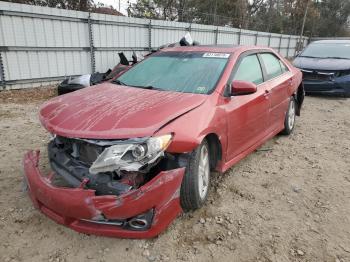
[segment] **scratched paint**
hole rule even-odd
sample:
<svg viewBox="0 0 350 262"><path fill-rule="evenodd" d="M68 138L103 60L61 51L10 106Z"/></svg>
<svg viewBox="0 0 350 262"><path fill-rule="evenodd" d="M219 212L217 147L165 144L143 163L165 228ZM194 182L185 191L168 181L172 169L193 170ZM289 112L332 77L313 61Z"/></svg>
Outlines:
<svg viewBox="0 0 350 262"><path fill-rule="evenodd" d="M150 136L161 127L173 119L200 105L207 99L207 95L203 95L174 92L150 90L115 85L115 84L106 83L100 85L91 87L59 97L53 99L44 104L40 111L40 117L43 124L49 131L63 136L85 138L124 138Z"/></svg>

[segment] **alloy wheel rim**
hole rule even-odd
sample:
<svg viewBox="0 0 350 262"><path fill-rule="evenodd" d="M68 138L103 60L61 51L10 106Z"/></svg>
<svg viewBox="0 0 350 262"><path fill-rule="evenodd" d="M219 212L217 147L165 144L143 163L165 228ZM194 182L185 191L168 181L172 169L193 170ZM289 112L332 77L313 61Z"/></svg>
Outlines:
<svg viewBox="0 0 350 262"><path fill-rule="evenodd" d="M295 104L293 100L292 99L289 109L288 116L288 120L289 128L292 129L293 129L295 121Z"/></svg>
<svg viewBox="0 0 350 262"><path fill-rule="evenodd" d="M210 167L209 164L209 155L208 150L206 146L204 146L201 148L199 164L198 177L198 185L199 195L202 200L205 198L208 190L209 182Z"/></svg>

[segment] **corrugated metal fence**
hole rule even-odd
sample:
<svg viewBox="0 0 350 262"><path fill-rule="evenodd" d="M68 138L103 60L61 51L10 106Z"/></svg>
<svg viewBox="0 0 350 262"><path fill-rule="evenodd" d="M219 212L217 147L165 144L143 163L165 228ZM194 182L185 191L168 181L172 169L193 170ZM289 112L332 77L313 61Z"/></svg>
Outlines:
<svg viewBox="0 0 350 262"><path fill-rule="evenodd" d="M261 45L275 48L285 56L294 56L295 49L298 41L298 36L273 34L226 27L143 19L124 17L42 7L19 4L0 2L0 84L3 89L20 88L45 85L62 80L65 76L85 74L97 71L103 72L117 64L119 60L117 52L124 51L129 58L132 52L145 53L166 43L176 42L189 30L193 39L203 44ZM303 44L307 43L307 38L303 38Z"/></svg>

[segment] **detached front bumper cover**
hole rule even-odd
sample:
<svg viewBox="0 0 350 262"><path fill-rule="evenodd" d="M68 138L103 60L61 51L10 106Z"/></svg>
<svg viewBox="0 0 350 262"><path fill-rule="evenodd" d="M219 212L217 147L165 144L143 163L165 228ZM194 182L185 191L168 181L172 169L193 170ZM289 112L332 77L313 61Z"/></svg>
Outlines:
<svg viewBox="0 0 350 262"><path fill-rule="evenodd" d="M24 157L24 172L25 178L28 184L29 194L36 208L58 223L65 225L81 233L101 235L112 237L131 238L151 238L156 236L164 230L176 217L182 210L180 204L179 198L181 182L186 168L180 168L168 171L161 172L150 181L136 190L131 191L120 196L110 195L96 196L94 190L84 189L82 182L82 187L76 188L55 187L51 182L53 176L43 176L38 167L40 151L28 151ZM148 212L153 209L153 218L150 227L143 231L129 230L117 225L91 222L90 221L102 216L111 221L122 221Z"/></svg>

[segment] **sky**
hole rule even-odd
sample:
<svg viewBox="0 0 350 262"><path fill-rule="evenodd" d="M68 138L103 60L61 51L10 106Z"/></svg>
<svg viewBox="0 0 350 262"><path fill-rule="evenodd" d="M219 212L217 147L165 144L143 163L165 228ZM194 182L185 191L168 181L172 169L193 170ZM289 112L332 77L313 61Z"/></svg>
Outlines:
<svg viewBox="0 0 350 262"><path fill-rule="evenodd" d="M112 5L115 9L119 11L125 15L127 15L127 14L126 10L128 6L128 2L129 2L133 3L137 1L135 0L94 0L95 3L99 2L104 4L108 6ZM119 1L120 3L120 11L119 8Z"/></svg>

